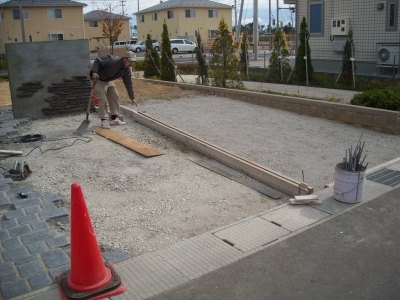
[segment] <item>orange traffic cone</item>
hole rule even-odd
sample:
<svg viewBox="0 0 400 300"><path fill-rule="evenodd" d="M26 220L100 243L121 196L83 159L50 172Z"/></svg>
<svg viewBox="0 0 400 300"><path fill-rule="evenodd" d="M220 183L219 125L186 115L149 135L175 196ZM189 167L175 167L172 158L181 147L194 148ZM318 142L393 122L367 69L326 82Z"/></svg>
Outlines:
<svg viewBox="0 0 400 300"><path fill-rule="evenodd" d="M79 183L73 183L71 186L71 270L58 274L57 279L62 300L75 299L102 299L121 294L125 291L125 287L120 277L116 272L113 263L104 263L91 222L81 187Z"/></svg>
<svg viewBox="0 0 400 300"><path fill-rule="evenodd" d="M95 106L98 106L99 104L99 102L94 91L93 92L93 101Z"/></svg>

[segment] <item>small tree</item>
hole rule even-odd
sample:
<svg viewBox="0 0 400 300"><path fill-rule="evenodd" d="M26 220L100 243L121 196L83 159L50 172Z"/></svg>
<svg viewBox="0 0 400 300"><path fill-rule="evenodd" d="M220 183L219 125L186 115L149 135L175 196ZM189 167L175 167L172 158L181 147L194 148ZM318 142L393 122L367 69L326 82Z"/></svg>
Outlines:
<svg viewBox="0 0 400 300"><path fill-rule="evenodd" d="M297 51L295 63L295 69L297 80L300 82L306 82L312 80L314 71L312 64L311 57L311 51L309 43L309 37L310 35L308 29L307 23L305 17L303 17L302 22L300 26L299 41L299 45ZM304 59L305 56L308 59Z"/></svg>
<svg viewBox="0 0 400 300"><path fill-rule="evenodd" d="M219 27L216 34L217 36L212 46L211 51L212 58L211 59L210 64L213 70L214 75L213 86L229 87L233 87L238 86L238 79L240 80L238 73L239 67L238 61L234 54L234 47L231 33L223 17L219 23Z"/></svg>
<svg viewBox="0 0 400 300"><path fill-rule="evenodd" d="M344 46L344 50L342 56L342 77L346 83L353 81L353 73L355 72L356 68L357 67L353 65L355 64L351 60L354 56L355 47L354 46L353 34L352 30L349 30L349 34L345 44Z"/></svg>
<svg viewBox="0 0 400 300"><path fill-rule="evenodd" d="M196 72L198 76L198 83L203 84L208 84L208 68L204 55L204 45L203 45L200 33L198 33L196 38L196 42L198 47L196 49L196 59L197 61Z"/></svg>
<svg viewBox="0 0 400 300"><path fill-rule="evenodd" d="M157 79L160 75L160 58L158 52L154 49L152 41L150 34L147 34L146 45L146 51L144 59L144 67L143 65L144 72L144 78L148 78L157 77Z"/></svg>
<svg viewBox="0 0 400 300"><path fill-rule="evenodd" d="M107 37L109 37L110 47L110 54L113 54L113 42L117 40L123 29L123 25L122 21L123 15L118 15L111 12L113 8L112 9L111 4L108 8L104 9L99 12L101 19L102 32L102 36Z"/></svg>
<svg viewBox="0 0 400 300"><path fill-rule="evenodd" d="M162 40L161 49L162 53L161 54L161 77L160 75L161 80L167 81L171 81L175 82L176 80L174 61L172 57L171 44L170 42L168 30L165 20L164 20L162 36L161 35Z"/></svg>
<svg viewBox="0 0 400 300"><path fill-rule="evenodd" d="M241 45L240 46L240 63L241 71L244 75L245 73L245 78L248 79L248 71L249 59L248 52L249 46L246 33L243 32Z"/></svg>
<svg viewBox="0 0 400 300"><path fill-rule="evenodd" d="M278 27L275 32L273 42L274 48L271 54L269 61L269 71L268 76L274 81L279 81L284 82L284 78L288 77L291 71L290 63L289 58L289 53L286 38L286 36Z"/></svg>

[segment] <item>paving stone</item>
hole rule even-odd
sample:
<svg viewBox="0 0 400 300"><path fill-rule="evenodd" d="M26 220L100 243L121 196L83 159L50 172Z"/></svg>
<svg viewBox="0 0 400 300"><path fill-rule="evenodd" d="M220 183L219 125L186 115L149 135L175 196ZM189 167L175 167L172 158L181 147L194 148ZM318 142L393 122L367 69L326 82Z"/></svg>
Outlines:
<svg viewBox="0 0 400 300"><path fill-rule="evenodd" d="M54 268L69 263L70 261L66 254L60 249L54 249L43 253L41 253L41 257L42 257L45 263L48 268Z"/></svg>
<svg viewBox="0 0 400 300"><path fill-rule="evenodd" d="M111 262L117 262L126 259L130 258L130 256L122 249L116 249L115 251L111 251L103 253L103 256L106 261Z"/></svg>
<svg viewBox="0 0 400 300"><path fill-rule="evenodd" d="M9 197L10 201L14 203L15 201L15 203L28 200L39 199L43 196L42 193L38 192L24 192L26 193L28 197L26 198L22 198L18 193Z"/></svg>
<svg viewBox="0 0 400 300"><path fill-rule="evenodd" d="M38 256L36 255L37 254L33 255L19 259L13 262L17 266L31 261L38 260Z"/></svg>
<svg viewBox="0 0 400 300"><path fill-rule="evenodd" d="M4 298L6 299L17 296L25 293L29 291L28 285L24 279L20 279L20 280L4 284L1 288Z"/></svg>
<svg viewBox="0 0 400 300"><path fill-rule="evenodd" d="M6 184L11 183L14 181L10 178L2 178L4 179L0 179L0 184Z"/></svg>
<svg viewBox="0 0 400 300"><path fill-rule="evenodd" d="M48 227L47 223L44 221L38 221L40 222L35 222L31 224L30 224L33 230L35 231L44 230L42 229L47 229Z"/></svg>
<svg viewBox="0 0 400 300"><path fill-rule="evenodd" d="M35 243L28 245L27 244L28 249L32 255L33 254L42 253L49 250L48 248L43 241Z"/></svg>
<svg viewBox="0 0 400 300"><path fill-rule="evenodd" d="M16 209L18 210L7 211L4 215L6 219L10 219L22 216L24 215L24 211L21 209Z"/></svg>
<svg viewBox="0 0 400 300"><path fill-rule="evenodd" d="M44 267L40 261L38 260L37 260L23 264L21 264L18 268L22 277L26 277L37 273L43 271L44 271Z"/></svg>
<svg viewBox="0 0 400 300"><path fill-rule="evenodd" d="M11 238L3 241L2 244L5 250L13 249L19 247L23 246L22 245L17 237L13 238Z"/></svg>
<svg viewBox="0 0 400 300"><path fill-rule="evenodd" d="M52 194L52 195L41 197L41 200L44 202L50 202L59 201L62 199L56 194Z"/></svg>
<svg viewBox="0 0 400 300"><path fill-rule="evenodd" d="M0 277L0 286L5 284L5 283L17 280L18 277L16 273L12 273L14 274L10 274L5 276Z"/></svg>
<svg viewBox="0 0 400 300"><path fill-rule="evenodd" d="M44 211L47 211L56 209L56 207L54 203L50 202L49 203L45 203L41 205L40 204L40 208Z"/></svg>
<svg viewBox="0 0 400 300"><path fill-rule="evenodd" d="M9 238L9 234L7 230L1 230L0 233L0 241L3 240L7 239Z"/></svg>
<svg viewBox="0 0 400 300"><path fill-rule="evenodd" d="M4 229L8 229L14 227L18 225L16 221L16 219L13 219L9 220L5 220L1 221L1 227Z"/></svg>
<svg viewBox="0 0 400 300"><path fill-rule="evenodd" d="M28 193L32 192L32 191L31 187L25 186L27 187L23 187L15 189L11 189L7 190L7 194L10 198L12 196L16 196L19 194L17 193L25 192L23 193Z"/></svg>
<svg viewBox="0 0 400 300"><path fill-rule="evenodd" d="M34 199L22 200L17 202L13 202L13 207L16 209L23 208L36 205L40 205L41 203L40 199L38 198L32 198Z"/></svg>
<svg viewBox="0 0 400 300"><path fill-rule="evenodd" d="M40 272L42 273L35 274L29 277L28 279L31 285L34 290L52 284L52 280L49 277L46 272Z"/></svg>
<svg viewBox="0 0 400 300"><path fill-rule="evenodd" d="M43 240L48 239L53 237L52 232L48 229L40 231L25 235L21 237L21 241L25 244L30 244L34 242Z"/></svg>
<svg viewBox="0 0 400 300"><path fill-rule="evenodd" d="M54 282L58 282L57 281L56 279L58 274L62 272L69 271L70 269L70 264L66 264L59 267L49 270L49 273L51 277Z"/></svg>
<svg viewBox="0 0 400 300"><path fill-rule="evenodd" d="M6 192L4 191L0 191L0 199L4 198L8 198L8 196Z"/></svg>
<svg viewBox="0 0 400 300"><path fill-rule="evenodd" d="M27 224L32 223L38 221L38 218L36 214L30 214L32 215L22 216L24 217L19 217L18 220L19 224Z"/></svg>
<svg viewBox="0 0 400 300"><path fill-rule="evenodd" d="M3 256L5 261L12 261L29 256L29 255L24 247L20 247L18 248L17 248L3 252Z"/></svg>
<svg viewBox="0 0 400 300"><path fill-rule="evenodd" d="M0 198L0 206L6 206L10 205L10 202L8 198Z"/></svg>
<svg viewBox="0 0 400 300"><path fill-rule="evenodd" d="M31 233L31 230L29 226L27 225L22 225L20 226L14 227L10 229L9 228L10 235L15 237L17 236L21 236L26 234Z"/></svg>
<svg viewBox="0 0 400 300"><path fill-rule="evenodd" d="M60 207L62 208L57 208L53 210L46 211L39 213L39 217L43 220L47 220L52 219L59 217L67 216L69 215L67 211L64 207Z"/></svg>
<svg viewBox="0 0 400 300"><path fill-rule="evenodd" d="M69 239L65 236L60 236L53 239L50 239L46 241L47 244L51 249L65 246L70 244L70 243Z"/></svg>
<svg viewBox="0 0 400 300"><path fill-rule="evenodd" d="M10 188L8 184L0 184L0 191L6 191L10 190Z"/></svg>
<svg viewBox="0 0 400 300"><path fill-rule="evenodd" d="M12 263L2 263L0 266L0 277L1 277L15 273L15 270Z"/></svg>
<svg viewBox="0 0 400 300"><path fill-rule="evenodd" d="M40 206L36 205L34 206L30 206L25 208L25 212L27 215L36 213L40 212Z"/></svg>

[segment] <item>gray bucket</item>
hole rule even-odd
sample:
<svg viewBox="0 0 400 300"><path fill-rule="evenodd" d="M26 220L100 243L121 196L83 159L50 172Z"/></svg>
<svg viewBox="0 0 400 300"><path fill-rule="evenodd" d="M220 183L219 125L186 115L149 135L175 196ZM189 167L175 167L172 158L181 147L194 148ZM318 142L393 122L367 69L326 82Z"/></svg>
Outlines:
<svg viewBox="0 0 400 300"><path fill-rule="evenodd" d="M349 203L356 203L362 201L364 188L365 178L366 180L366 174L365 170L361 171L351 172L353 171L342 170L342 163L337 164L335 170L334 187L334 199L342 202Z"/></svg>

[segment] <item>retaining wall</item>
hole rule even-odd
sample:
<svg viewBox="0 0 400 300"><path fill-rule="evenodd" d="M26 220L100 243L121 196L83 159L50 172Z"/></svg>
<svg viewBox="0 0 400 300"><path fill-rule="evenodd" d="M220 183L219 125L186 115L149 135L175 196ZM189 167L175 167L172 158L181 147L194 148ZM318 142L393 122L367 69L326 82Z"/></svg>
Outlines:
<svg viewBox="0 0 400 300"><path fill-rule="evenodd" d="M255 92L213 87L193 84L179 83L143 79L152 82L170 85L177 85L184 89L196 90L205 94L214 94L218 96L246 102L258 105L289 111L296 113L342 122L358 127L364 128L380 132L398 135L400 134L400 111L394 111L371 108L346 104L335 103L324 101L306 99L293 97Z"/></svg>

